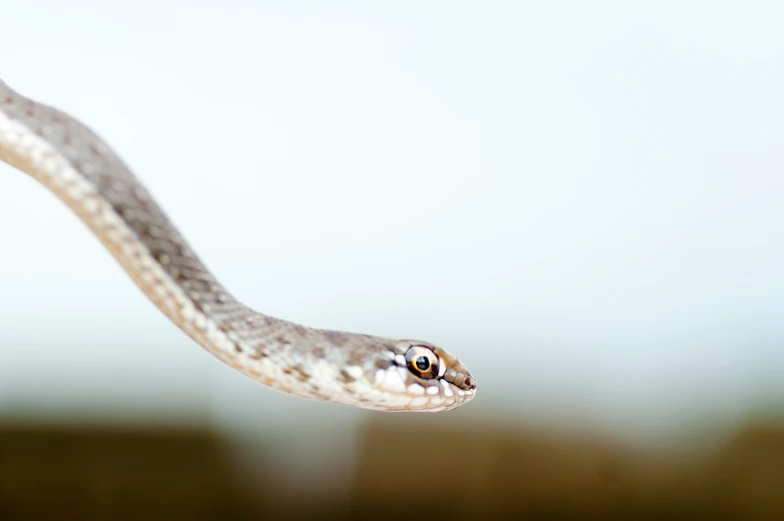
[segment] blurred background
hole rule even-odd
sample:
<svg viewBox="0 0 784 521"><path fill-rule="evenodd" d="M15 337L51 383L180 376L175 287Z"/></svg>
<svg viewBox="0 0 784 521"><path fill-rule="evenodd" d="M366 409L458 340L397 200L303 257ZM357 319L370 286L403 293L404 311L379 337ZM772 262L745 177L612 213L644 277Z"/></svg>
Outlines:
<svg viewBox="0 0 784 521"><path fill-rule="evenodd" d="M784 10L778 2L375 2L190 1L110 3L87 0L5 0L0 35L0 77L18 91L74 114L99 132L135 170L217 277L244 302L266 313L312 326L431 340L459 355L478 377L479 397L457 411L435 415L391 415L311 402L272 391L232 371L196 346L153 307L76 217L34 180L0 164L0 519L396 519L437 515L481 519L784 519L784 157L784 36L780 30Z"/></svg>

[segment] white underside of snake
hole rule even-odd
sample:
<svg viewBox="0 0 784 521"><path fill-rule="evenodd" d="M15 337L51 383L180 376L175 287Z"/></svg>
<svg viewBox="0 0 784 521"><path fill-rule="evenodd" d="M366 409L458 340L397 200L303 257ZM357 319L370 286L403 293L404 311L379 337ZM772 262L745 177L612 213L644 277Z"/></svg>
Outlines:
<svg viewBox="0 0 784 521"><path fill-rule="evenodd" d="M141 289L170 320L213 355L244 374L272 388L303 397L382 411L445 411L470 401L476 394L476 382L466 367L455 357L432 344L414 340L396 340L360 334L309 328L256 312L239 302L211 275L139 181L105 142L80 122L61 112L23 97L0 80L0 159L34 177L69 206L104 244Z"/></svg>

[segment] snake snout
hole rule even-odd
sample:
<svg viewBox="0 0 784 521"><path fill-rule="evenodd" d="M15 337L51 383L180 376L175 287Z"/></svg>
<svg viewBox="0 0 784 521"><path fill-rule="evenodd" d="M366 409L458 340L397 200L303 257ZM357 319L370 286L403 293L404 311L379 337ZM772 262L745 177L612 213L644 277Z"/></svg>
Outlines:
<svg viewBox="0 0 784 521"><path fill-rule="evenodd" d="M444 378L449 382L464 391L474 391L476 388L476 381L467 367L458 360L456 360L454 364L445 373Z"/></svg>

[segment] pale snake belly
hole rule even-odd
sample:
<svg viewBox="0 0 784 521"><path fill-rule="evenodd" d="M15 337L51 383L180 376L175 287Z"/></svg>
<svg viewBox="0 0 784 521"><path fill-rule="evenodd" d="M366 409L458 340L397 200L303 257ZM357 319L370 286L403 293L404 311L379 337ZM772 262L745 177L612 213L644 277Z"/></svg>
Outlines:
<svg viewBox="0 0 784 521"><path fill-rule="evenodd" d="M397 340L361 334L310 328L256 312L239 302L213 277L139 181L106 143L80 122L59 111L22 96L0 81L0 159L37 179L69 206L103 243L141 289L170 320L213 355L244 374L272 388L306 398L384 411L441 411L453 409L471 400L476 394L476 380L455 356L430 343L416 340Z"/></svg>

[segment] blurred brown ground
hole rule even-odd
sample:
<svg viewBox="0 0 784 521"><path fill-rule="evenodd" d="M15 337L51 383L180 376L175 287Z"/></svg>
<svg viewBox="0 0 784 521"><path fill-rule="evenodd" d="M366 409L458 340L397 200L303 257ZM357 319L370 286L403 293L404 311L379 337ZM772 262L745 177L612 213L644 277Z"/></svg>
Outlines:
<svg viewBox="0 0 784 521"><path fill-rule="evenodd" d="M369 426L361 448L353 482L341 508L321 508L309 498L286 493L268 472L269 483L249 479L236 469L223 439L207 431L191 430L46 428L31 426L0 426L0 521L62 519L146 519L242 520L261 519L472 519L579 520L593 519L678 520L784 520L784 425L759 425L741 429L724 447L712 454L692 459L652 457L599 440L541 434L407 427L383 423Z"/></svg>
<svg viewBox="0 0 784 521"><path fill-rule="evenodd" d="M93 519L131 520L180 519L206 520L221 519L256 519L255 512L262 506L243 488L241 479L229 464L220 438L205 431L104 428L97 429L8 426L0 428L0 520Z"/></svg>

